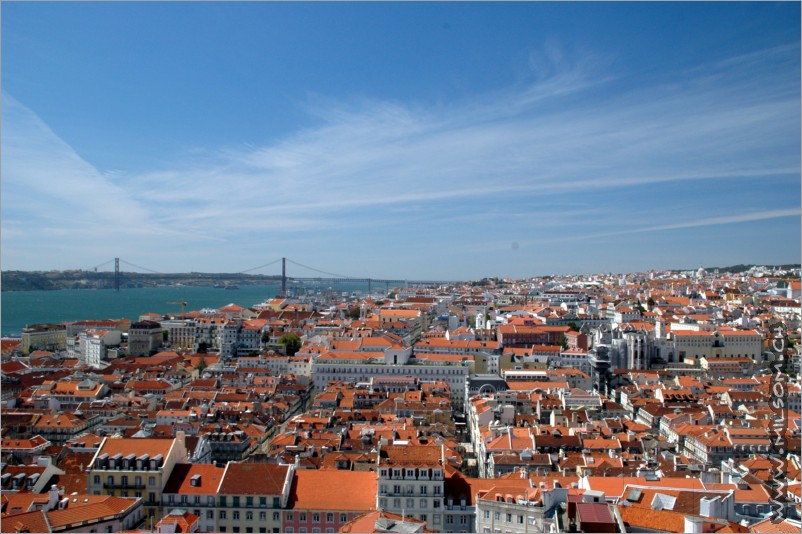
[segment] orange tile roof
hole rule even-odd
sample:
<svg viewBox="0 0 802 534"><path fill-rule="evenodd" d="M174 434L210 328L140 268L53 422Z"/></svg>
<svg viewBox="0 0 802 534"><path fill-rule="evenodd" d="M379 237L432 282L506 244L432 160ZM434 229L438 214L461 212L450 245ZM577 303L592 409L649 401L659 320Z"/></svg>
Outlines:
<svg viewBox="0 0 802 534"><path fill-rule="evenodd" d="M110 496L103 496L103 500L99 502L91 503L79 506L75 505L68 505L68 507L62 510L54 510L47 513L47 517L52 528L69 527L71 524L78 528L78 524L89 520L98 519L123 513L130 508L137 505L137 499L131 498L125 498Z"/></svg>
<svg viewBox="0 0 802 534"><path fill-rule="evenodd" d="M376 503L377 480L375 472L366 471L318 470L296 470L292 484L287 508L294 509L356 511L365 511L373 509Z"/></svg>
<svg viewBox="0 0 802 534"><path fill-rule="evenodd" d="M96 454L99 455L106 453L111 457L119 453L124 457L132 453L136 454L138 457L146 453L152 458L159 453L166 459L175 440L169 439L145 438L107 438Z"/></svg>
<svg viewBox="0 0 802 534"><path fill-rule="evenodd" d="M228 463L219 490L219 494L246 495L282 495L283 487L290 467L272 464L260 464L252 463L248 464Z"/></svg>

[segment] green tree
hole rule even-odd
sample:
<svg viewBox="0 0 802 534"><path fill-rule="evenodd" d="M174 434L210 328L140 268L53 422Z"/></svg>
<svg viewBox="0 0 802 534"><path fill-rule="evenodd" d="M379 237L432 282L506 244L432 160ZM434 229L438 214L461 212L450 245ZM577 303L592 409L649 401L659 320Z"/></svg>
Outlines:
<svg viewBox="0 0 802 534"><path fill-rule="evenodd" d="M207 342L200 342L198 345L198 350L196 351L200 354L204 354L208 352L208 346Z"/></svg>
<svg viewBox="0 0 802 534"><path fill-rule="evenodd" d="M201 376L204 370L207 366L207 363L204 355L201 355L197 365L198 375L199 376Z"/></svg>
<svg viewBox="0 0 802 534"><path fill-rule="evenodd" d="M563 350L566 350L568 347L567 336L566 338L565 334L561 334L560 339L560 345Z"/></svg>
<svg viewBox="0 0 802 534"><path fill-rule="evenodd" d="M294 355L300 348L302 343L300 337L292 331L287 333L283 334L279 340L279 344L284 345L286 354L290 356Z"/></svg>
<svg viewBox="0 0 802 534"><path fill-rule="evenodd" d="M361 314L361 310L359 306L355 306L348 309L348 315L351 319L355 320L359 319Z"/></svg>

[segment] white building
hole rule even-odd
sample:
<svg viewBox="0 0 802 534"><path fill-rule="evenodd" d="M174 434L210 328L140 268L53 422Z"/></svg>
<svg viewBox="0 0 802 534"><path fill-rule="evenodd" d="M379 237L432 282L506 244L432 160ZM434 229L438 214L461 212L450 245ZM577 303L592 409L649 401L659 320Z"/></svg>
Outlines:
<svg viewBox="0 0 802 534"><path fill-rule="evenodd" d="M400 514L427 522L430 529L439 531L444 529L444 473L445 455L443 446L438 447L404 444L396 444L380 447L378 463L378 474L377 509Z"/></svg>

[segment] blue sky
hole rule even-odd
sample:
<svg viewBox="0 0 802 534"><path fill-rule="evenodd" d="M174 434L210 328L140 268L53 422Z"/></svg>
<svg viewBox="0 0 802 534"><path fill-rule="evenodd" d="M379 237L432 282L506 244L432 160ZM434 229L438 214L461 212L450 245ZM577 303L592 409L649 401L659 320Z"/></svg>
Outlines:
<svg viewBox="0 0 802 534"><path fill-rule="evenodd" d="M450 279L566 273L619 272L749 263L791 263L800 259L800 7L798 3L214 3L2 3L2 269L87 269L116 257L162 272L191 271L239 272L284 256L327 271L357 276ZM278 274L277 265L260 272Z"/></svg>

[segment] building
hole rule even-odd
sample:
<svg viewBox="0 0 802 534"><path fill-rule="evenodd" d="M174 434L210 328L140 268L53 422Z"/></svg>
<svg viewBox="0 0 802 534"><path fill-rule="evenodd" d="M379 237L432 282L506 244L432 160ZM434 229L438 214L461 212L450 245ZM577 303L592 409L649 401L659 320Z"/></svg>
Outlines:
<svg viewBox="0 0 802 534"><path fill-rule="evenodd" d="M135 356L146 356L161 346L164 340L163 330L160 324L154 321L139 321L131 324L128 335L128 353Z"/></svg>
<svg viewBox="0 0 802 534"><path fill-rule="evenodd" d="M176 464L187 462L187 454L183 432L179 432L175 439L105 438L94 456L86 471L87 481L87 493L93 495L109 495L121 497L138 497L144 499L145 515L157 521L162 517L161 501L163 491Z"/></svg>
<svg viewBox="0 0 802 534"><path fill-rule="evenodd" d="M364 514L375 509L377 486L376 471L316 470L296 470L294 475L287 507L284 511L283 532L294 533L311 532L340 532L345 525Z"/></svg>
<svg viewBox="0 0 802 534"><path fill-rule="evenodd" d="M217 532L271 532L276 533L282 531L282 510L287 507L295 466L257 463L227 463L218 492L217 511Z"/></svg>
<svg viewBox="0 0 802 534"><path fill-rule="evenodd" d="M66 350L66 326L53 324L38 324L23 328L21 349L24 354L28 354L33 350L42 350L53 351Z"/></svg>
<svg viewBox="0 0 802 534"><path fill-rule="evenodd" d="M376 509L400 514L426 522L430 529L439 531L444 529L444 473L445 455L443 446L399 444L380 447L378 462L378 487Z"/></svg>
<svg viewBox="0 0 802 534"><path fill-rule="evenodd" d="M162 518L175 509L187 510L198 517L199 530L203 532L215 532L219 531L217 520L219 512L217 501L218 492L223 479L225 467L219 467L214 464L196 464L178 463L174 468L168 479L161 496Z"/></svg>

